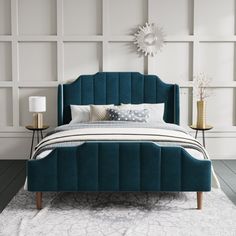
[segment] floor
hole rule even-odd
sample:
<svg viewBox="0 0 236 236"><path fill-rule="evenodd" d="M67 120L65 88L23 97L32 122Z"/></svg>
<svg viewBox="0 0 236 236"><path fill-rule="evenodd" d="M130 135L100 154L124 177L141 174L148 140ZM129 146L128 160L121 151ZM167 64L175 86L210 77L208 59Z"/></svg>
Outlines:
<svg viewBox="0 0 236 236"><path fill-rule="evenodd" d="M24 184L26 168L26 161L22 160L0 160L0 213L12 199L12 198ZM213 161L213 165L216 173L219 179L222 189L231 201L236 205L236 160L216 160L218 161Z"/></svg>
<svg viewBox="0 0 236 236"><path fill-rule="evenodd" d="M0 213L10 201L12 198L24 184L26 168L26 161L22 160L0 160Z"/></svg>
<svg viewBox="0 0 236 236"><path fill-rule="evenodd" d="M216 173L219 179L221 186L221 187L224 192L232 202L236 205L236 160L216 160L218 161L213 161L213 165Z"/></svg>

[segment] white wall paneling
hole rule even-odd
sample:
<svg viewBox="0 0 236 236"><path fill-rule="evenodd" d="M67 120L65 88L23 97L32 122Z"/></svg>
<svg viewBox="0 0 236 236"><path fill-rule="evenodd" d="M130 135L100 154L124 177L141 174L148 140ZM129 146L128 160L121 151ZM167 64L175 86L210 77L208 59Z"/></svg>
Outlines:
<svg viewBox="0 0 236 236"><path fill-rule="evenodd" d="M25 134L20 136L17 134L5 137L3 133L2 137L0 137L0 141L1 145L0 152L1 159L25 159L29 157L30 153L31 138L30 135Z"/></svg>
<svg viewBox="0 0 236 236"><path fill-rule="evenodd" d="M73 80L82 74L86 74L88 70L91 73L95 73L102 70L101 60L102 56L102 46L100 42L65 42L64 45L64 76L63 80L65 81L69 81Z"/></svg>
<svg viewBox="0 0 236 236"><path fill-rule="evenodd" d="M147 20L147 1L139 0L118 0L120 1L114 0L110 0L107 2L109 5L108 13L109 15L109 31L111 35L133 35L139 25L143 25Z"/></svg>
<svg viewBox="0 0 236 236"><path fill-rule="evenodd" d="M193 68L192 67L192 57L193 51L192 42L166 42L165 48L162 51L159 56L155 58L155 62L154 70L152 73L159 75L161 78L165 78L165 81L171 83L185 83L192 79Z"/></svg>
<svg viewBox="0 0 236 236"><path fill-rule="evenodd" d="M180 125L182 126L191 125L192 123L192 88L184 88L184 87L180 89L180 104L181 102L180 112L181 116L180 117Z"/></svg>
<svg viewBox="0 0 236 236"><path fill-rule="evenodd" d="M57 122L56 115L57 85L62 82L67 82L73 80L82 74L90 74L99 71L135 71L159 75L164 81L179 84L181 88L181 125L186 127L196 120L196 100L192 95L193 75L199 72L204 72L212 77L212 95L207 102L207 120L214 126L213 130L207 133L208 150L213 158L236 158L236 151L229 145L236 141L236 81L235 77L236 73L236 47L235 0L182 0L176 1L170 0L38 0L0 0L0 103L2 114L0 118L0 152L0 158L27 158L30 140L30 133L23 127L31 122L31 115L28 111L28 95L45 95L47 99L47 111L45 115L45 122L51 126L55 126ZM133 35L139 25L143 25L147 21L157 23L166 32L166 44L162 51L155 57L145 57L136 53L136 49L133 44Z"/></svg>
<svg viewBox="0 0 236 236"><path fill-rule="evenodd" d="M29 81L33 82L38 81L53 81L57 80L57 48L55 42L19 42L19 81Z"/></svg>
<svg viewBox="0 0 236 236"><path fill-rule="evenodd" d="M194 0L195 8L195 14L196 14L194 27L195 27L199 35L210 35L214 37L215 36L226 35L230 36L234 35L235 31L235 0L228 0L224 1L220 0L196 0L195 2Z"/></svg>
<svg viewBox="0 0 236 236"><path fill-rule="evenodd" d="M150 5L149 12L149 17L152 22L155 22L160 26L164 27L165 33L170 36L182 36L191 35L193 32L193 0L180 0L176 1L172 0L149 0Z"/></svg>
<svg viewBox="0 0 236 236"><path fill-rule="evenodd" d="M235 99L234 95L235 89L231 88L219 88L215 89L215 88L210 92L212 93L210 98L208 99L206 113L207 111L207 114L208 122L215 125L217 127L222 127L222 129L225 127L230 127L234 125L234 121L235 117L234 118L235 106Z"/></svg>
<svg viewBox="0 0 236 236"><path fill-rule="evenodd" d="M12 90L11 88L7 88L1 87L0 90L0 94L1 108L0 123L0 127L5 127L12 126L13 124L13 118L12 101ZM2 112L3 111L5 112Z"/></svg>
<svg viewBox="0 0 236 236"><path fill-rule="evenodd" d="M12 79L12 74L11 68L12 70L11 63L11 56L12 58L11 51L11 42L0 42L0 77L0 81L11 81Z"/></svg>
<svg viewBox="0 0 236 236"><path fill-rule="evenodd" d="M138 56L135 50L134 45L129 42L109 42L107 51L107 55L108 65L109 71L137 71L141 73L144 73L145 68L144 67L144 55ZM127 54L124 58L124 53L125 55L127 52Z"/></svg>
<svg viewBox="0 0 236 236"><path fill-rule="evenodd" d="M0 0L0 35L10 35L11 33L11 1L7 0Z"/></svg>
<svg viewBox="0 0 236 236"><path fill-rule="evenodd" d="M19 1L18 2L18 16L19 16L18 20L19 34L22 35L55 35L57 31L57 23L56 25L57 15L56 0L21 0Z"/></svg>
<svg viewBox="0 0 236 236"><path fill-rule="evenodd" d="M102 33L102 0L85 0L87 1L81 0L66 0L68 1L63 1L64 17L64 34L67 35L101 35Z"/></svg>
<svg viewBox="0 0 236 236"><path fill-rule="evenodd" d="M234 66L235 62L234 59L235 55L234 42L201 42L199 45L199 71L203 71L207 74L211 75L213 82L219 82L223 83L228 82L233 82L235 77L235 71Z"/></svg>

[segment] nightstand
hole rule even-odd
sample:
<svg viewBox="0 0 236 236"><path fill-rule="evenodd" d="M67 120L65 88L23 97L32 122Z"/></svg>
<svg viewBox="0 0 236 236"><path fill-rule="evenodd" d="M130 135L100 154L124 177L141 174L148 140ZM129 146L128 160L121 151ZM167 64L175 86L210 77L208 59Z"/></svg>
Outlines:
<svg viewBox="0 0 236 236"><path fill-rule="evenodd" d="M190 128L194 130L196 130L195 137L196 140L198 133L198 131L202 131L202 137L203 145L205 148L205 131L211 130L213 127L213 126L208 125L207 124L205 128L199 128L195 125L191 125Z"/></svg>
<svg viewBox="0 0 236 236"><path fill-rule="evenodd" d="M43 138L43 134L42 131L47 129L50 127L47 125L45 125L41 128L36 128L31 125L29 125L25 127L27 129L31 131L33 131L31 146L30 157L31 158L33 150L34 143L35 131L37 134L37 144L38 144L40 140L40 136L42 141Z"/></svg>

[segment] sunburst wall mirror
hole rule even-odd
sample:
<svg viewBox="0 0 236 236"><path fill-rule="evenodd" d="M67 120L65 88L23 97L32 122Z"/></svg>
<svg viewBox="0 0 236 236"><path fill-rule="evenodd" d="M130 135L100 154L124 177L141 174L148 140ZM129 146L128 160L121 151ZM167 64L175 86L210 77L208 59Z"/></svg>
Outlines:
<svg viewBox="0 0 236 236"><path fill-rule="evenodd" d="M135 38L134 44L136 44L138 52L140 52L144 53L145 56L149 56L147 55L153 56L157 54L161 49L164 45L164 39L165 35L162 28L160 28L156 25L153 23L147 23L143 26L140 26L139 29L135 35L134 34Z"/></svg>

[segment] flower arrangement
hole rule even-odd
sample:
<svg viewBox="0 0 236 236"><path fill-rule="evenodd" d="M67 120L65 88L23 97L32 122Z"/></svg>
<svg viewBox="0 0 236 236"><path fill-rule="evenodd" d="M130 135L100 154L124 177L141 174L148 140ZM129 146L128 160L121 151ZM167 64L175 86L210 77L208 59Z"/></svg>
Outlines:
<svg viewBox="0 0 236 236"><path fill-rule="evenodd" d="M210 84L212 80L211 78L204 73L199 73L193 77L193 91L194 95L198 98L198 100L202 101L211 95L211 94L208 87Z"/></svg>

